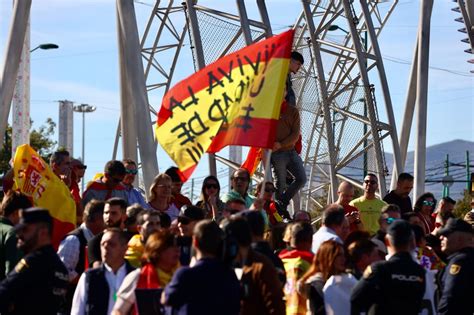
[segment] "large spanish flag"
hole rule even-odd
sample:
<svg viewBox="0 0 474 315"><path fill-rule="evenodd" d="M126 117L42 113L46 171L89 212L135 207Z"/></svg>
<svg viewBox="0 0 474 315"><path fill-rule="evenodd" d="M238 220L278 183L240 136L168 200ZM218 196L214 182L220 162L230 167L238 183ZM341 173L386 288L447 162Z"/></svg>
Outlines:
<svg viewBox="0 0 474 315"><path fill-rule="evenodd" d="M204 152L217 152L227 145L241 145L265 148L273 147L288 70L294 31L291 30L279 35L246 47L220 59L175 85L164 97L158 116L156 131L157 140L178 166L184 178L189 178Z"/></svg>
<svg viewBox="0 0 474 315"><path fill-rule="evenodd" d="M18 190L27 195L32 201L35 206L48 209L53 219L53 246L57 249L61 240L67 233L75 228L76 224L76 208L74 200L68 188L53 172L48 165L33 148L26 144L18 147L14 157L14 184L13 189Z"/></svg>

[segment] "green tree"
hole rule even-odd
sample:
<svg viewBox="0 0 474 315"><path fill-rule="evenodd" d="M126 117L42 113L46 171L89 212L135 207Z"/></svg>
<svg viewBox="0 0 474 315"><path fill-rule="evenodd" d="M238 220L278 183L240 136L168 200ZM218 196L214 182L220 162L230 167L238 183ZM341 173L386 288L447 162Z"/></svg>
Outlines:
<svg viewBox="0 0 474 315"><path fill-rule="evenodd" d="M455 216L460 218L464 218L465 214L471 210L471 200L472 198L469 191L468 190L464 190L464 198L457 201L453 212Z"/></svg>
<svg viewBox="0 0 474 315"><path fill-rule="evenodd" d="M31 147L35 149L41 156L44 160L48 162L50 157L54 150L57 142L52 139L53 134L54 135L56 124L51 118L47 118L46 122L37 129L32 129L30 132L30 143ZM4 136L5 138L3 147L0 151L0 174L4 174L10 167L9 163L12 157L11 153L12 141L12 127L7 125L7 129Z"/></svg>

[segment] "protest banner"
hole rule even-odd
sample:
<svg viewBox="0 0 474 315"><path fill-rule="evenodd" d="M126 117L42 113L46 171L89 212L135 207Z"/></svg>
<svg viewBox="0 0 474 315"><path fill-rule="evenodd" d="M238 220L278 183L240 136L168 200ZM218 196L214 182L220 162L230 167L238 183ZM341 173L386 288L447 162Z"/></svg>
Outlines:
<svg viewBox="0 0 474 315"><path fill-rule="evenodd" d="M184 180L189 178L204 153L218 152L227 145L243 145L269 149L273 147L288 70L294 31L290 30L284 33L246 47L220 59L174 86L164 97L158 116L156 131L157 140L180 169Z"/></svg>

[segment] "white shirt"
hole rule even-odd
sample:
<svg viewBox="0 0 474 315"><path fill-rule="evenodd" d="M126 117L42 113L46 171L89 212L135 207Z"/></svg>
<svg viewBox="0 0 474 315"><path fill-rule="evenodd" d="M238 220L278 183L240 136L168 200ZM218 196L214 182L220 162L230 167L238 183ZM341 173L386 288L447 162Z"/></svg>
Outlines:
<svg viewBox="0 0 474 315"><path fill-rule="evenodd" d="M117 298L116 302L114 306L114 310L119 311L123 314L128 314L132 308L136 301L135 291L140 275L140 269L136 269L128 274L125 278L120 287L117 294Z"/></svg>
<svg viewBox="0 0 474 315"><path fill-rule="evenodd" d="M78 275L75 269L77 265L79 260L80 246L80 242L78 237L74 235L69 235L60 243L59 248L57 253L59 257L66 267L68 271L69 275L69 280L71 281L77 277ZM81 223L80 227L87 242L93 238L94 234L86 227L85 223Z"/></svg>
<svg viewBox="0 0 474 315"><path fill-rule="evenodd" d="M105 277L109 288L109 292L108 307L107 314L111 314L115 303L116 297L117 292L126 275L126 270L125 263L119 268L116 274L114 274L111 268L104 262L105 272ZM71 315L85 315L85 307L87 303L87 299L86 292L89 290L86 288L85 277L85 273L83 273L80 278L76 289L74 295L72 304Z"/></svg>
<svg viewBox="0 0 474 315"><path fill-rule="evenodd" d="M340 238L335 232L335 231L328 227L324 226L323 226L313 235L312 246L312 250L314 254L316 254L319 248L322 243L329 240L333 240L341 244L343 244L343 242Z"/></svg>

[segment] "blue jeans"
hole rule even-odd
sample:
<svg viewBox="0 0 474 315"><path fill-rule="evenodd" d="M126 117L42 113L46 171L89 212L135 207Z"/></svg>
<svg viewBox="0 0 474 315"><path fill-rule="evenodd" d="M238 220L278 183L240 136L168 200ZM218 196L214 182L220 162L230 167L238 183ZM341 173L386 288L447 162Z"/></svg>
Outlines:
<svg viewBox="0 0 474 315"><path fill-rule="evenodd" d="M271 161L276 189L276 199L282 203L286 207L292 198L305 184L307 179L306 174L301 157L297 154L295 150L273 152L271 156ZM294 179L288 186L287 184L287 171L290 172Z"/></svg>

